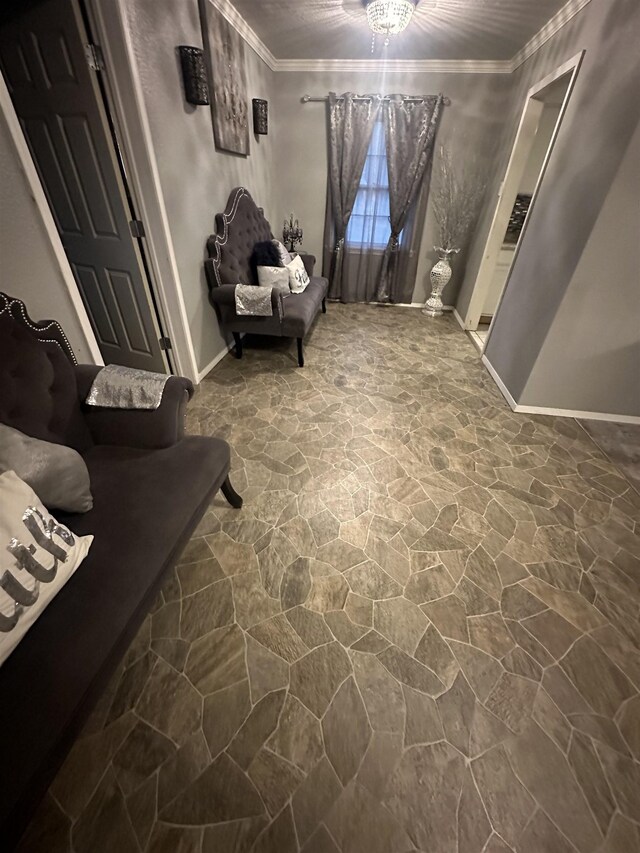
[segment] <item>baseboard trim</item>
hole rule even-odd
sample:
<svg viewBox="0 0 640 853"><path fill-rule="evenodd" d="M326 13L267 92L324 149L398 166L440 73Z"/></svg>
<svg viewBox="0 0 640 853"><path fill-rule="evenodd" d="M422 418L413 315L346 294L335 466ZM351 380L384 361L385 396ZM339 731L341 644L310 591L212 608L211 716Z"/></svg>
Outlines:
<svg viewBox="0 0 640 853"><path fill-rule="evenodd" d="M397 308L401 307L406 308L423 308L425 303L423 302L401 303L379 302L375 301L365 302L361 302L343 303L346 304L380 306L392 308ZM453 305L443 305L442 310L445 312L452 312L455 310ZM330 298L327 300L331 303L340 304L340 300L334 298Z"/></svg>
<svg viewBox="0 0 640 853"><path fill-rule="evenodd" d="M479 354L482 356L484 352L485 346L485 342L481 339L476 331L469 330L466 333Z"/></svg>
<svg viewBox="0 0 640 853"><path fill-rule="evenodd" d="M631 424L640 424L640 416L625 415L610 413L595 412L548 407L523 405L517 404L506 386L487 357L483 355L481 359L490 374L512 410L517 413L573 418L579 420L595 420Z"/></svg>
<svg viewBox="0 0 640 853"><path fill-rule="evenodd" d="M462 318L455 307L451 310L453 310L453 315L460 327L463 331L468 331L465 326L465 324Z"/></svg>
<svg viewBox="0 0 640 853"><path fill-rule="evenodd" d="M413 302L411 303L394 303L394 307L404 307L417 308L421 309L424 308L425 302ZM442 308L443 312L452 312L455 308L451 305L443 305Z"/></svg>
<svg viewBox="0 0 640 853"><path fill-rule="evenodd" d="M199 384L202 380L235 346L234 342L231 342L202 369L197 375L197 383Z"/></svg>
<svg viewBox="0 0 640 853"><path fill-rule="evenodd" d="M481 360L498 387L510 407L513 411L517 411L517 403L500 377L491 363L485 355L482 355Z"/></svg>
<svg viewBox="0 0 640 853"><path fill-rule="evenodd" d="M412 302L406 306L414 308L420 308L420 309L424 308L425 302ZM448 312L450 313L454 311L454 305L443 305L442 308L443 312ZM400 305L405 308L405 303Z"/></svg>
<svg viewBox="0 0 640 853"><path fill-rule="evenodd" d="M640 416L618 415L620 414L594 412L573 410L521 405L517 405L514 410L517 413L521 413L554 416L561 417L570 417L579 420L594 420L621 423L640 425Z"/></svg>

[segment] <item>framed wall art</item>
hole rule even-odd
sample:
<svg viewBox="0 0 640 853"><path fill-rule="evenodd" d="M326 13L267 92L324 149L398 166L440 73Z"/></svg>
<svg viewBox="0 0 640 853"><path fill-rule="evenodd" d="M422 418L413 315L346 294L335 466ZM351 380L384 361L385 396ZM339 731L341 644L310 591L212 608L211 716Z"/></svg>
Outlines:
<svg viewBox="0 0 640 853"><path fill-rule="evenodd" d="M200 16L208 74L213 128L215 145L219 149L246 156L249 154L249 117L245 61L244 40L209 0L200 0Z"/></svg>

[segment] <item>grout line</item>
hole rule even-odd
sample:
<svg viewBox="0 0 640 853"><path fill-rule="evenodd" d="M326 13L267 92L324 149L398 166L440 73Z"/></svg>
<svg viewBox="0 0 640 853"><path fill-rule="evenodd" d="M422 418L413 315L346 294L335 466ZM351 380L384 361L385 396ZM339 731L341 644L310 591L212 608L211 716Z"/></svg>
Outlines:
<svg viewBox="0 0 640 853"><path fill-rule="evenodd" d="M633 489L640 496L640 487L633 483L626 474L604 449L598 442L596 438L590 434L580 419L576 418L576 422L609 463L614 466L622 478L626 480L632 490ZM615 498L623 496L615 495L611 498L612 502Z"/></svg>

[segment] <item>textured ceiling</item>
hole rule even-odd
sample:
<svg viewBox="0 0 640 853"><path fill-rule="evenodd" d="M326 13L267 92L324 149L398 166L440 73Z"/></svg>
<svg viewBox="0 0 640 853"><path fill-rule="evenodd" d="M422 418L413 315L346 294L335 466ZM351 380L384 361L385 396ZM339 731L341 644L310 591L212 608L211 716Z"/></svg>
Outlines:
<svg viewBox="0 0 640 853"><path fill-rule="evenodd" d="M419 0L412 21L404 33L394 38L384 52L389 59L424 60L509 60L546 24L567 0ZM371 34L367 24L363 0L232 0L233 4L277 59L371 59ZM383 55L382 40L379 36L375 56Z"/></svg>

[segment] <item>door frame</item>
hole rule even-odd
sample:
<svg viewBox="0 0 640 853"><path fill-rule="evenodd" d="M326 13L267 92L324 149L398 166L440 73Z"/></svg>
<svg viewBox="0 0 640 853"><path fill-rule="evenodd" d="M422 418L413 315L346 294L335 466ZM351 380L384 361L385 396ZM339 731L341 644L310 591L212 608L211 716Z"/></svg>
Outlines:
<svg viewBox="0 0 640 853"><path fill-rule="evenodd" d="M83 0L95 40L101 49L105 63L104 77L109 109L121 144L121 152L126 164L128 184L146 232L144 240L156 302L164 328L171 341L171 352L176 372L198 383L202 377L198 367L180 282L180 278L163 195L142 84L128 27L125 8L126 0Z"/></svg>
<svg viewBox="0 0 640 853"><path fill-rule="evenodd" d="M501 183L491 224L482 255L482 259L462 327L469 331L476 331L499 257L501 247L518 189L534 139L544 102L535 99L537 95L554 81L570 72L571 76L534 190L526 217L515 248L513 259L484 343L483 352L486 347L519 254L519 250L526 232L527 226L572 93L585 51L582 50L532 86L526 94L517 131L504 177Z"/></svg>
<svg viewBox="0 0 640 853"><path fill-rule="evenodd" d="M95 364L100 365L104 364L100 349L64 248L41 182L8 89L4 76L0 72L0 110L5 120L19 160L20 165L52 249L61 277L65 285L69 300L76 314L85 340L84 342Z"/></svg>

